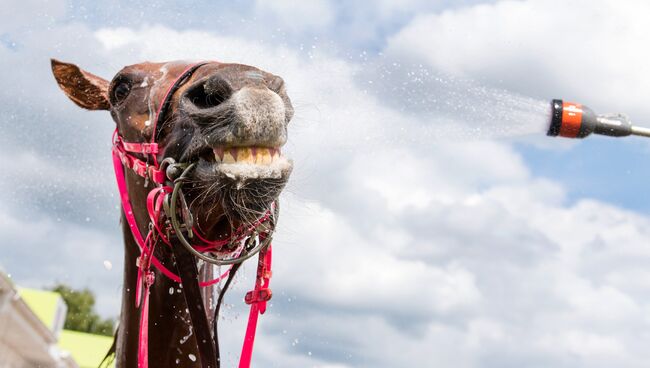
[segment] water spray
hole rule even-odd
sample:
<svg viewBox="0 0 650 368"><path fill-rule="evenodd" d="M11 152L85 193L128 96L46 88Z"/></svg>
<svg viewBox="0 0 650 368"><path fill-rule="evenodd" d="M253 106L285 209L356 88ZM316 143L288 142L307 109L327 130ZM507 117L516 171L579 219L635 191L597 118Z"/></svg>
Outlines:
<svg viewBox="0 0 650 368"><path fill-rule="evenodd" d="M576 103L556 99L552 101L552 113L551 122L547 134L549 136L560 136L570 138L583 138L593 133L607 136L620 137L635 135L639 136L650 137L650 128L633 126L627 116L623 114L605 114L597 115L593 110L586 106Z"/></svg>

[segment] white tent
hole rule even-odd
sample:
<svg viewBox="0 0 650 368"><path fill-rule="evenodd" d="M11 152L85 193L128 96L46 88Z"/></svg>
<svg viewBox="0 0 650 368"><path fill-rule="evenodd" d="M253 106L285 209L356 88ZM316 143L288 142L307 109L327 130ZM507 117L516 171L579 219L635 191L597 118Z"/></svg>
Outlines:
<svg viewBox="0 0 650 368"><path fill-rule="evenodd" d="M58 335L61 330L65 316L66 307L62 300L57 305L57 310L49 327L44 324L20 296L18 291L10 280L4 273L0 272L0 368L37 367L50 368L76 368L77 364L67 353L59 350L56 345Z"/></svg>

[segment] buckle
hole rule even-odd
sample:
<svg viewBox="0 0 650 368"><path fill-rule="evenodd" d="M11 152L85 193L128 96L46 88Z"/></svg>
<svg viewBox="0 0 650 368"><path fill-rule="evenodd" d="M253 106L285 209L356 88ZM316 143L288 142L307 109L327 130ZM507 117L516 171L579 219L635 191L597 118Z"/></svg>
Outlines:
<svg viewBox="0 0 650 368"><path fill-rule="evenodd" d="M151 287L155 281L155 273L152 271L148 271L150 272L147 272L144 278L145 285L148 287Z"/></svg>
<svg viewBox="0 0 650 368"><path fill-rule="evenodd" d="M272 290L269 288L262 288L256 289L248 292L245 296L244 300L246 304L265 302L272 298Z"/></svg>
<svg viewBox="0 0 650 368"><path fill-rule="evenodd" d="M149 257L145 254L147 253L142 253L141 255L136 258L136 266L144 271L147 267L149 263Z"/></svg>

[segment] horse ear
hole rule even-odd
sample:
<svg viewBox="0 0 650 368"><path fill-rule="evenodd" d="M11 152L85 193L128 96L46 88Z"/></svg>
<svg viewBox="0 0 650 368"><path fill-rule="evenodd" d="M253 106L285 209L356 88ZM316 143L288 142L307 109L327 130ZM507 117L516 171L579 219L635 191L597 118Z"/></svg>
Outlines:
<svg viewBox="0 0 650 368"><path fill-rule="evenodd" d="M108 110L110 106L108 95L109 82L106 80L91 73L84 71L74 64L62 62L55 59L51 59L52 72L59 86L70 99L80 107L91 110Z"/></svg>

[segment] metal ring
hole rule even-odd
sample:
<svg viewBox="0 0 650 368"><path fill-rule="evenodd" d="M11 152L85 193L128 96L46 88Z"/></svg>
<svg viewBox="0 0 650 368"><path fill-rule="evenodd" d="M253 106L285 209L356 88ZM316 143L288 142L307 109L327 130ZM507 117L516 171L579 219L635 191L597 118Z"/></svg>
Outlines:
<svg viewBox="0 0 650 368"><path fill-rule="evenodd" d="M184 247L192 254L198 258L206 262L220 266L225 265L230 265L242 262L252 257L271 243L272 236L270 233L252 249L245 254L241 255L236 258L224 260L209 256L198 251L192 246L182 233L181 225L177 216L177 200L183 184L186 176L197 163L193 163L186 167L180 177L175 180L174 188L171 196L170 211L169 215L173 228L176 233L176 236ZM253 237L249 237L248 241Z"/></svg>
<svg viewBox="0 0 650 368"><path fill-rule="evenodd" d="M173 158L169 157L163 160L160 165L160 171L164 172L167 179L173 182L180 176L189 165L186 163L177 163Z"/></svg>

